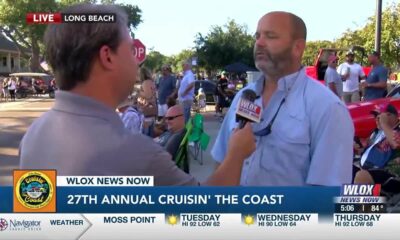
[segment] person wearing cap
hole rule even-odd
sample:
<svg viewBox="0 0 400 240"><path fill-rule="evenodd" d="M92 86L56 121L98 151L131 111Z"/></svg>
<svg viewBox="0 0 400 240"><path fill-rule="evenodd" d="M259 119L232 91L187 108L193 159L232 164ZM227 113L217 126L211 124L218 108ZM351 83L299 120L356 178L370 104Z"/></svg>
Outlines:
<svg viewBox="0 0 400 240"><path fill-rule="evenodd" d="M361 83L361 87L364 88L364 100L368 101L371 100L385 97L387 90L387 85L388 71L383 65L380 60L380 55L377 51L373 51L368 55L368 60L372 66L372 68L366 79L366 81Z"/></svg>
<svg viewBox="0 0 400 240"><path fill-rule="evenodd" d="M359 64L354 62L355 55L353 51L348 51L346 54L346 60L344 63L340 64L337 71L341 76L344 82L343 87L343 99L345 103L349 103L356 102L360 101L359 82L361 79L365 79L365 74L362 68Z"/></svg>
<svg viewBox="0 0 400 240"><path fill-rule="evenodd" d="M336 69L338 62L338 57L335 55L330 55L328 58L328 67L327 69L324 77L325 83L329 89L341 99L342 99L343 91L343 85L342 80L340 76L337 72Z"/></svg>
<svg viewBox="0 0 400 240"><path fill-rule="evenodd" d="M228 87L228 83L229 83L227 78L225 72L222 72L219 79L218 80L215 93L217 98L216 105L216 113L217 117L223 117L223 108L227 107L227 105L226 101L227 95L226 91Z"/></svg>
<svg viewBox="0 0 400 240"><path fill-rule="evenodd" d="M144 117L143 113L140 112L136 106L135 101L131 98L129 97L119 105L117 109L120 117L126 129L127 129L132 133L143 133L143 129Z"/></svg>
<svg viewBox="0 0 400 240"><path fill-rule="evenodd" d="M355 172L354 183L361 184L371 184L378 183L383 184L390 178L396 176L387 168L391 163L400 164L399 158L400 154L400 123L397 109L391 104L385 103L383 104L377 105L371 113L375 118L377 127L373 132L370 137L366 147L361 147L360 151L362 152L360 164L360 167L355 167L353 171Z"/></svg>

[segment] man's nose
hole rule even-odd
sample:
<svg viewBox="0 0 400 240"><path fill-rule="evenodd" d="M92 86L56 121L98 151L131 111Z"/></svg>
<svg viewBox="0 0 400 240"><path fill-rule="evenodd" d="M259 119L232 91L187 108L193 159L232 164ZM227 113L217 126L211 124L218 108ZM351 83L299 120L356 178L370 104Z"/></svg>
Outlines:
<svg viewBox="0 0 400 240"><path fill-rule="evenodd" d="M264 37L260 36L256 39L255 44L255 46L260 47L264 47L266 46L266 42Z"/></svg>

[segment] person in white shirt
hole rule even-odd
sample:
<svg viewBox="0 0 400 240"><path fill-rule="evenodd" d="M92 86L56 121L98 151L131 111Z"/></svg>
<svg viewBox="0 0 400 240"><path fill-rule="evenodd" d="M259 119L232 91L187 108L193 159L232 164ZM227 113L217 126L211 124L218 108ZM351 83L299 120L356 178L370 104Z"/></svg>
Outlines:
<svg viewBox="0 0 400 240"><path fill-rule="evenodd" d="M16 100L15 96L16 86L16 80L13 78L12 77L9 81L8 86L8 88L11 100L14 101Z"/></svg>
<svg viewBox="0 0 400 240"><path fill-rule="evenodd" d="M191 107L193 103L194 96L194 92L195 78L193 73L191 70L191 62L187 61L182 64L183 68L184 74L179 86L178 93L178 99L184 110L184 114L185 122L186 122L190 119Z"/></svg>
<svg viewBox="0 0 400 240"><path fill-rule="evenodd" d="M346 52L346 61L339 66L337 71L342 78L343 82L343 102L348 103L356 102L360 101L359 85L359 81L366 78L365 74L362 68L359 64L354 62L354 58L355 54L351 51Z"/></svg>

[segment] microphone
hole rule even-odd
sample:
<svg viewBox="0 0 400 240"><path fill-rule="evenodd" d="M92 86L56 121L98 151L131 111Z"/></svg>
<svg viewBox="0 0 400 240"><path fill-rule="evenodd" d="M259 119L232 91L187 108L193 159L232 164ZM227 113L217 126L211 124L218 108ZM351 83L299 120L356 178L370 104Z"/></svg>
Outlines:
<svg viewBox="0 0 400 240"><path fill-rule="evenodd" d="M247 89L242 92L242 93L241 97L238 102L236 113L236 120L239 124L239 129L243 128L247 122L255 122L259 123L261 118L261 114L262 108L254 103L254 102L257 97L256 93L252 90L251 89Z"/></svg>

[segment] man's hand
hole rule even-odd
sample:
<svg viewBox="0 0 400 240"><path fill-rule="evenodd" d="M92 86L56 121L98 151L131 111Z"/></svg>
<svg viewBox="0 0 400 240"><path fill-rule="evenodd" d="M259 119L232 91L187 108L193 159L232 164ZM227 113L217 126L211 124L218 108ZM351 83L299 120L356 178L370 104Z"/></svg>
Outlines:
<svg viewBox="0 0 400 240"><path fill-rule="evenodd" d="M362 81L360 84L360 88L364 88L368 87L368 83L366 81Z"/></svg>
<svg viewBox="0 0 400 240"><path fill-rule="evenodd" d="M243 129L235 129L229 141L228 147L228 151L227 155L233 156L236 158L241 159L245 159L247 158L255 151L256 147L255 138L253 133L252 128L250 123L247 123Z"/></svg>

